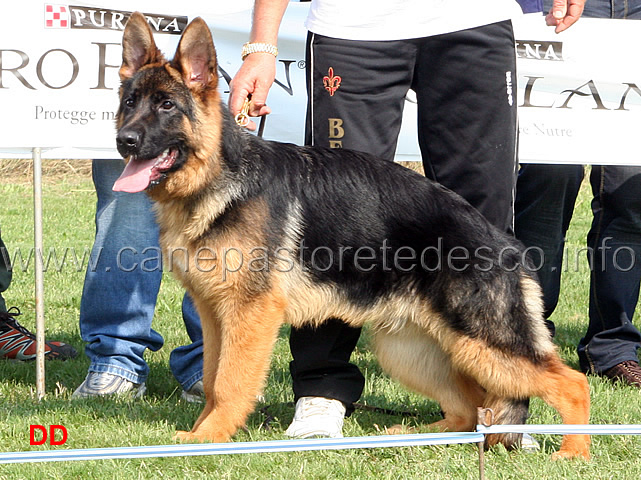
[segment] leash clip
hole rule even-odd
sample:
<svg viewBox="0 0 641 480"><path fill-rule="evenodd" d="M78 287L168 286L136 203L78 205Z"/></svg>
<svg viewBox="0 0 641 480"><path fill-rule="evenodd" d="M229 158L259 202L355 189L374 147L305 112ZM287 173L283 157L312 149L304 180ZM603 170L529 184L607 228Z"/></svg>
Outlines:
<svg viewBox="0 0 641 480"><path fill-rule="evenodd" d="M250 121L249 115L248 114L250 106L250 99L249 97L245 99L242 109L240 113L235 116L235 122L241 127L247 127Z"/></svg>

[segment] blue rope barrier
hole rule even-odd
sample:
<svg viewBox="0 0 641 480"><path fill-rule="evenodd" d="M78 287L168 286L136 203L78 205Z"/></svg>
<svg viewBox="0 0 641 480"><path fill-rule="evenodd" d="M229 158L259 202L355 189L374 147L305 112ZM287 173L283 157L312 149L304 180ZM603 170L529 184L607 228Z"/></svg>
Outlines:
<svg viewBox="0 0 641 480"><path fill-rule="evenodd" d="M478 425L476 431L485 435L497 433L516 433L551 434L557 434L561 435L572 434L609 435L641 435L641 425L631 424L633 425L573 425L569 424L551 425L521 425L494 425L488 426Z"/></svg>
<svg viewBox="0 0 641 480"><path fill-rule="evenodd" d="M210 444L188 444L88 449L33 451L0 453L0 464L17 463L71 461L155 457L166 457L233 454L262 453L319 450L332 450L391 447L478 443L484 440L483 434L476 432L454 432L449 433L414 434L408 435L389 435L327 439L286 440L259 442L238 442Z"/></svg>

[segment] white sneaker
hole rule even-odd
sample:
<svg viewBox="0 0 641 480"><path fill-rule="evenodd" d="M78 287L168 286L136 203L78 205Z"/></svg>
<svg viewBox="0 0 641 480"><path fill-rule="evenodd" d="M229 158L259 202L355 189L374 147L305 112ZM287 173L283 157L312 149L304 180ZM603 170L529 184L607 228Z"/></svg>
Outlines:
<svg viewBox="0 0 641 480"><path fill-rule="evenodd" d="M528 453L532 453L540 451L540 446L539 442L535 439L528 433L523 433L521 441L521 448L524 452Z"/></svg>
<svg viewBox="0 0 641 480"><path fill-rule="evenodd" d="M337 400L320 397L301 397L296 403L294 419L288 428L285 433L289 437L302 439L307 438L343 438L342 430L346 409L342 402Z"/></svg>
<svg viewBox="0 0 641 480"><path fill-rule="evenodd" d="M90 371L81 385L76 389L72 395L72 399L94 397L100 397L131 393L134 398L139 398L145 393L146 389L145 383L137 384L120 376L104 372L96 372Z"/></svg>
<svg viewBox="0 0 641 480"><path fill-rule="evenodd" d="M181 397L184 400L190 403L205 403L205 397L203 381L199 380L188 390L183 390Z"/></svg>

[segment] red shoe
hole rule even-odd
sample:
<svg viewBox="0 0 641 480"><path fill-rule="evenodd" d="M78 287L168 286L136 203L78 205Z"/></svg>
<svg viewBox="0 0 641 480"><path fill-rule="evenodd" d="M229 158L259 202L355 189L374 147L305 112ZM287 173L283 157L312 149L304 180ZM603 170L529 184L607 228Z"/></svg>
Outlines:
<svg viewBox="0 0 641 480"><path fill-rule="evenodd" d="M6 312L0 312L0 358L19 360L23 361L36 359L36 340L35 335L18 323L15 317L20 315L20 310L16 307L12 307ZM64 360L77 357L77 353L75 349L69 345L58 341L45 341L45 358Z"/></svg>

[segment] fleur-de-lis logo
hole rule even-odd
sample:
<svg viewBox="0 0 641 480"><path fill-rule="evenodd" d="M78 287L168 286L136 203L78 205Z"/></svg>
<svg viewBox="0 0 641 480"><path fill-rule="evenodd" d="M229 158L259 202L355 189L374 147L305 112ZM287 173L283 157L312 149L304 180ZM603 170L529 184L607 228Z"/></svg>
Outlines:
<svg viewBox="0 0 641 480"><path fill-rule="evenodd" d="M336 91L340 86L342 79L341 77L337 75L335 77L333 67L329 67L328 75L323 77L323 83L326 89L332 97Z"/></svg>

